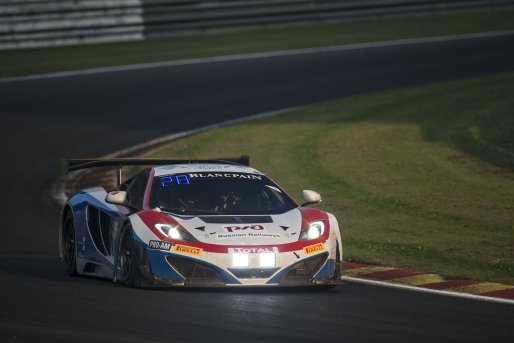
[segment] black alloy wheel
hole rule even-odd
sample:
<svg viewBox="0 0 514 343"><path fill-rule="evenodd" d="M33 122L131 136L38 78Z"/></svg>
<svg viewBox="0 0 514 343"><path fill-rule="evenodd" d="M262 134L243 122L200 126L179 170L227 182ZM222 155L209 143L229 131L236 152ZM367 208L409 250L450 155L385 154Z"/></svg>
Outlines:
<svg viewBox="0 0 514 343"><path fill-rule="evenodd" d="M117 279L122 283L130 287L135 287L137 288L142 286L142 281L143 277L139 268L140 254L132 237L132 230L131 226L127 224L122 229L120 235L118 249L118 259L117 264L118 268Z"/></svg>
<svg viewBox="0 0 514 343"><path fill-rule="evenodd" d="M124 226L120 235L118 258L118 279L122 282L126 284L130 284L131 277L133 267L132 254L132 246L131 231L129 227Z"/></svg>

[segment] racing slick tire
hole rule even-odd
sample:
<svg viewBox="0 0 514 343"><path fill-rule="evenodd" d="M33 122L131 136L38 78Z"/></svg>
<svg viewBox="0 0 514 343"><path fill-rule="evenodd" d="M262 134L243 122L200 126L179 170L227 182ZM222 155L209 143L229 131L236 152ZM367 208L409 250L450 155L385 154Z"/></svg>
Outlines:
<svg viewBox="0 0 514 343"><path fill-rule="evenodd" d="M66 215L63 223L62 240L62 252L63 260L65 271L69 276L77 276L76 250L75 231L73 215L70 210Z"/></svg>
<svg viewBox="0 0 514 343"><path fill-rule="evenodd" d="M118 280L122 283L129 287L140 288L142 285L142 281L143 277L139 268L139 263L141 259L140 252L136 245L132 236L132 227L128 224L123 226L120 234L118 250L118 259L117 264L118 268Z"/></svg>

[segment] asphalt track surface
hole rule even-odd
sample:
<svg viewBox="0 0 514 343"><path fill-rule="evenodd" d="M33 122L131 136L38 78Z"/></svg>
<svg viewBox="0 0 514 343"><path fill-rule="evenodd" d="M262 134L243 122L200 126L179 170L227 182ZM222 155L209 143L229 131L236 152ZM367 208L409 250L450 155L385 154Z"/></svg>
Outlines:
<svg viewBox="0 0 514 343"><path fill-rule="evenodd" d="M506 36L271 58L226 62L38 80L0 83L0 155L1 161L0 206L1 230L0 251L0 341L68 342L73 341L230 341L309 341L418 341L512 342L514 335L514 306L346 282L338 288L325 292L300 291L288 292L267 292L168 290L164 291L128 289L104 280L66 277L57 256L57 228L59 209L49 195L51 186L58 176L58 158L98 156L170 133L252 114L372 91L510 71L514 71L514 35Z"/></svg>

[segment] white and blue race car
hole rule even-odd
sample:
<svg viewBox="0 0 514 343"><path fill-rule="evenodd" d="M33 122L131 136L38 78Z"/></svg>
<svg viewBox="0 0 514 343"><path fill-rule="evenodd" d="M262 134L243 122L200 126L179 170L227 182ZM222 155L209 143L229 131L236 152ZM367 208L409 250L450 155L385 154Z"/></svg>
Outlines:
<svg viewBox="0 0 514 343"><path fill-rule="evenodd" d="M87 275L111 279L135 287L178 286L206 287L335 285L341 282L342 246L338 222L332 214L304 206L322 201L318 192L303 190L305 203L300 205L263 173L249 166L249 156L238 158L180 160L134 159L108 159L64 160L64 172L99 166L143 165L164 165L146 168L111 192L99 187L79 191L67 200L62 210L59 232L60 256L69 275Z"/></svg>

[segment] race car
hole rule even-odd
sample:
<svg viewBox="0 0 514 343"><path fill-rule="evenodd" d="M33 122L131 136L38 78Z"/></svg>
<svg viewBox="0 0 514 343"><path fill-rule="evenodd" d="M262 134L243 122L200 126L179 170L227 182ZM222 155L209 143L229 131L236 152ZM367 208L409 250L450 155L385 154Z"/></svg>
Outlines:
<svg viewBox="0 0 514 343"><path fill-rule="evenodd" d="M299 204L274 182L261 172L249 166L249 156L234 158L204 159L62 159L63 172L101 166L117 166L119 170L119 186L114 190L107 191L101 187L80 190L66 201L62 210L59 229L59 244L60 256L69 275L84 275L110 279L132 287L187 286L194 287L291 286L336 285L341 282L342 244L338 222L332 214L305 206L321 202L319 192L303 190L304 203ZM144 165L151 166L121 184L121 166Z"/></svg>

